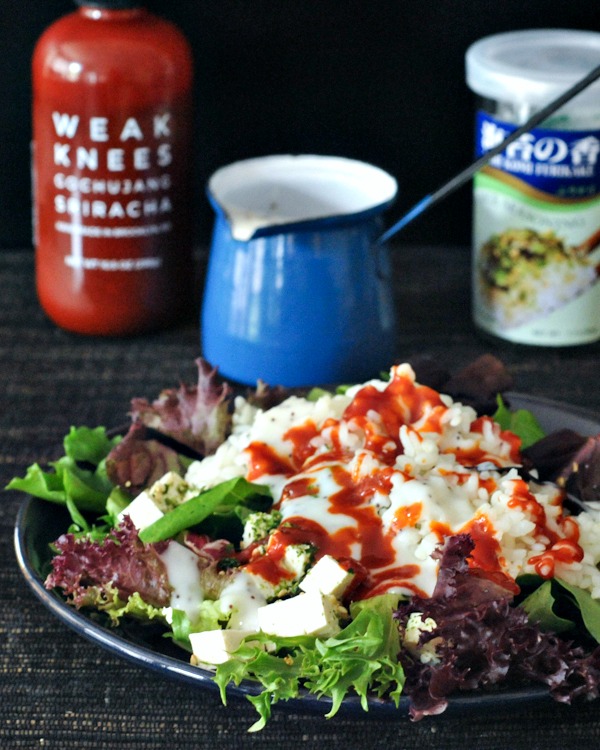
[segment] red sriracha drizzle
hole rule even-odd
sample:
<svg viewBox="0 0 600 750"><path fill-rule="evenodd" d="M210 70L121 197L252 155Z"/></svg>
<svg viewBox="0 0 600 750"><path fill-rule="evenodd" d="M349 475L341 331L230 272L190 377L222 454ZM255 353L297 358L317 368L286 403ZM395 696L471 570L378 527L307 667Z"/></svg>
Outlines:
<svg viewBox="0 0 600 750"><path fill-rule="evenodd" d="M456 456L457 462L464 466L475 466L482 463L490 461L497 464L498 462L497 457L491 456L478 445L476 445L471 448L452 448L451 452ZM500 438L510 446L509 455L509 460L515 465L519 465L522 459L520 451L521 447L521 439L512 432L506 430L500 432ZM473 421L470 427L470 432L484 435L486 425L493 425L493 420L487 416L482 416Z"/></svg>
<svg viewBox="0 0 600 750"><path fill-rule="evenodd" d="M249 460L248 480L256 481L265 475L282 475L289 478L277 507L281 507L286 501L315 494L318 490L311 476L293 477L298 473L312 471L326 463L338 488L328 500L328 513L345 515L353 519L356 524L331 532L314 520L298 516L290 517L271 535L266 550L257 549L250 559L247 569L274 584L293 577L282 563L288 545L308 544L315 548L315 558L328 554L339 560L346 559L352 565L357 545L361 550L361 560L353 563L363 571L363 580L354 591L353 599L373 595L397 585L421 595L425 594L411 581L421 571L417 564L397 566L393 539L400 527L417 525L422 505L416 504L407 509L403 520L398 516L392 530L386 533L372 500L376 492L387 496L391 491L392 465L402 450L399 434L401 425L422 421L418 428L441 432L441 417L447 410L438 393L427 387L415 384L410 377L394 370L392 380L382 392L371 384L360 389L340 420L328 419L319 430L311 419L288 430L283 437L291 446L291 458L284 457L265 443L254 442L245 449ZM365 446L387 467L356 479L343 464L352 458L352 453L342 446L339 435L341 421L351 422L365 434ZM317 453L313 439L326 432L328 446Z"/></svg>
<svg viewBox="0 0 600 750"><path fill-rule="evenodd" d="M366 441L365 448L372 451L385 463L393 464L396 456L402 452L399 434L401 426L424 421L417 428L431 432L441 432L440 419L447 409L437 392L428 387L416 384L409 378L404 376L395 369L391 381L382 392L373 385L367 385L358 392L344 413L344 420L353 420L366 431ZM371 425L373 421L369 415L370 411L379 414L384 430L383 434L374 432ZM390 449L390 441L394 444L395 449Z"/></svg>
<svg viewBox="0 0 600 750"><path fill-rule="evenodd" d="M314 548L316 560L327 554L339 560L344 559L363 572L352 594L353 599L367 598L397 586L421 596L428 596L414 584L421 570L418 564L398 565L393 541L401 529L414 527L419 523L423 509L421 502L399 508L389 531L385 530L372 498L377 494L389 495L392 489L393 465L403 450L399 435L401 426L408 425L419 431L442 433L447 407L437 392L414 382L401 368L393 368L391 381L383 391L370 384L360 389L346 409L341 420L329 419L319 429L311 419L286 431L283 437L291 446L291 457L284 457L265 443L253 442L246 450L249 461L248 480L255 481L266 475L282 475L289 478L277 505L280 509L287 501L319 494L317 477L311 474L326 465L338 489L328 498L315 498L315 502L327 503L326 514L350 516L355 523L330 532L316 520L300 516L287 517L283 524L270 536L267 549L259 547L250 557L248 569L274 584L293 578L282 562L288 545L307 544ZM555 562L580 560L583 554L578 544L578 526L567 518L562 520L565 538L560 538L548 528L543 508L535 499L524 480L518 480L509 507L520 507L533 515L537 537L547 537L551 548L530 561L540 575L547 577L553 574ZM475 544L468 563L482 575L507 583L500 546L494 536L494 529L488 518L482 514L457 531L444 523L431 522L430 527L440 540L457 533L469 533ZM364 445L384 467L356 477L347 467L354 454L342 446L340 431L343 421L364 434ZM449 449L463 466L474 466L485 461L499 462L497 457L489 456L476 439L474 447ZM503 431L499 435L508 446L508 461L520 464L520 439L511 432ZM489 417L480 417L471 424L470 432L482 435L493 422ZM491 493L497 488L494 480L481 477L479 486ZM456 474L457 486L467 480L462 474ZM314 439L321 436L326 437L326 446L320 445ZM357 547L361 550L359 560L355 559ZM518 590L510 578L508 583Z"/></svg>
<svg viewBox="0 0 600 750"><path fill-rule="evenodd" d="M549 546L544 552L529 559L530 563L541 578L550 578L554 576L556 563L560 562L569 564L583 560L583 550L579 544L579 527L573 519L567 516L559 518L559 524L562 528L564 534L562 538L548 527L545 510L538 502L530 491L525 481L521 480L515 480L515 489L512 499L508 502L509 507L520 507L526 512L535 524L534 536L549 541Z"/></svg>
<svg viewBox="0 0 600 750"><path fill-rule="evenodd" d="M245 450L249 457L249 469L247 473L247 479L250 481L258 481L262 476L269 475L279 475L290 476L294 474L295 470L291 462L281 456L270 446L265 443L259 442L254 442Z"/></svg>

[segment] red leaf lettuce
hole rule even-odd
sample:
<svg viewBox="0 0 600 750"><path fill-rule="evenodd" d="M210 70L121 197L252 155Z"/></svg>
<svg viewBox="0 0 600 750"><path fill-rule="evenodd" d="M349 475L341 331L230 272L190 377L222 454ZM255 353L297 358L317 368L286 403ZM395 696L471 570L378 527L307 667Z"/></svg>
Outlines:
<svg viewBox="0 0 600 750"><path fill-rule="evenodd" d="M232 392L231 387L218 379L216 368L212 368L204 359L197 359L198 378L197 385L189 386L182 383L178 388L164 389L152 403L143 398L134 398L131 402L132 425L122 441L109 454L106 463L109 480L135 495L170 470L184 472L185 455L199 458L214 452L225 439L229 431L231 417L229 408Z"/></svg>
<svg viewBox="0 0 600 750"><path fill-rule="evenodd" d="M486 578L467 563L474 544L468 535L459 535L450 538L442 551L438 553L440 568L437 584L431 598L415 597L399 606L395 614L403 638L410 615L419 612L421 619L432 618L437 625L433 630L420 633L419 648L431 641L435 644L436 661L422 663L417 652L402 649L398 656L406 674L405 693L411 698L410 715L414 720L444 712L450 695L459 691L494 690L502 686L521 685L527 680L546 684L556 701L570 703L574 698L583 697L590 700L599 696L600 674L600 647L588 653L529 622L525 610L513 605L513 589L510 583Z"/></svg>

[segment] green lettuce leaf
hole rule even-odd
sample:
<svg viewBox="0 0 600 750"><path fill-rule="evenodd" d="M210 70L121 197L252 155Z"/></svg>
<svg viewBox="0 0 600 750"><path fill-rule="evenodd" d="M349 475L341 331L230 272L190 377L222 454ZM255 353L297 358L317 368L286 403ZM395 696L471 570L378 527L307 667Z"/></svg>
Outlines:
<svg viewBox="0 0 600 750"><path fill-rule="evenodd" d="M313 387L306 396L306 399L311 402L315 402L323 396L328 395L332 395L331 391L318 387Z"/></svg>
<svg viewBox="0 0 600 750"><path fill-rule="evenodd" d="M108 478L106 472L105 460L112 447L119 442L120 437L109 439L104 428L71 427L70 431L64 439L65 455L56 461L49 463L50 471L44 471L37 463L30 466L23 478L16 477L9 482L6 489L26 492L36 497L66 506L70 510L74 522L80 525L81 519L80 514L86 512L101 514L105 513L107 500L114 486Z"/></svg>
<svg viewBox="0 0 600 750"><path fill-rule="evenodd" d="M86 591L83 606L98 610L108 616L113 626L118 626L123 618L133 618L141 622L156 621L164 625L168 625L163 609L150 604L143 600L138 591L128 597L126 601L120 598L117 588L109 583L102 586L89 586Z"/></svg>
<svg viewBox="0 0 600 750"><path fill-rule="evenodd" d="M497 399L498 407L492 418L500 425L503 430L509 430L518 436L521 440L521 446L524 450L545 437L545 433L535 416L528 410L521 409L511 412L507 407L499 393Z"/></svg>
<svg viewBox="0 0 600 750"><path fill-rule="evenodd" d="M113 488L106 501L106 515L112 526L116 526L119 521L119 514L130 504L132 499L131 496L120 487L113 487Z"/></svg>
<svg viewBox="0 0 600 750"><path fill-rule="evenodd" d="M148 621L157 620L165 625L166 621L165 615L162 608L158 608L144 601L136 591L128 599L124 604L116 597L114 601L114 606L108 607L104 607L104 611L108 614L114 624L118 624L123 617L131 617L143 621Z"/></svg>
<svg viewBox="0 0 600 750"><path fill-rule="evenodd" d="M519 577L517 583L526 591L530 592L519 605L526 611L530 620L539 624L543 630L559 633L582 626L594 640L600 643L600 601L593 598L589 592L559 578L543 581L537 576L527 575Z"/></svg>
<svg viewBox="0 0 600 750"><path fill-rule="evenodd" d="M580 612L584 625L591 636L600 644L600 601L593 598L589 592L571 584L561 579L554 579L572 598Z"/></svg>
<svg viewBox="0 0 600 750"><path fill-rule="evenodd" d="M278 701L298 697L302 688L317 696L331 698L332 704L326 718L336 715L346 694L358 694L363 709L368 710L368 694L388 696L397 707L404 684L404 673L397 657L400 647L398 628L392 614L398 603L398 596L385 595L370 599L352 606L353 620L335 636L324 639L307 636L295 638L279 638L265 634L251 635L248 643L243 643L227 662L216 667L215 680L220 687L222 701L226 704L226 689L230 682L238 686L243 679L256 680L263 688L259 694L248 698L261 717L249 728L252 732L262 729L270 718L272 705Z"/></svg>
<svg viewBox="0 0 600 750"><path fill-rule="evenodd" d="M530 621L539 624L542 630L550 632L560 633L573 629L576 624L571 620L563 617L555 613L556 598L552 581L547 580L532 593L524 599L520 606L526 611Z"/></svg>
<svg viewBox="0 0 600 750"><path fill-rule="evenodd" d="M378 696L389 695L397 707L404 682L404 674L397 657L400 647L398 626L391 616L398 604L398 597L388 595L367 600L350 609L354 620L336 636L315 642L316 648L306 652L304 666L307 676L306 687L318 696L326 696L332 698L332 707L326 718L336 715L344 698L348 693L353 692L359 696L363 710L368 711L368 693L374 693Z"/></svg>
<svg viewBox="0 0 600 750"><path fill-rule="evenodd" d="M223 482L178 506L144 529L140 534L140 539L146 543L153 543L172 538L182 531L197 526L213 515L222 515L231 517L231 511L235 511L236 506L243 506L253 499L258 498L266 499L266 503L259 503L258 509L263 509L272 505L272 500L269 489L261 485L252 484L242 477L238 477L233 479ZM211 529L211 533L216 533L216 529Z"/></svg>

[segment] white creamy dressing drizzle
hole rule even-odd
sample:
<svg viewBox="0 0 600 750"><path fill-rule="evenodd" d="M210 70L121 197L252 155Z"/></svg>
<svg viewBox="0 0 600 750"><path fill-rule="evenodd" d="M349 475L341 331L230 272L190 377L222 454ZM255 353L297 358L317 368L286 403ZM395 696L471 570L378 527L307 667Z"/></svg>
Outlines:
<svg viewBox="0 0 600 750"><path fill-rule="evenodd" d="M260 628L257 614L258 608L264 606L267 602L267 598L260 589L256 577L243 570L232 578L231 582L225 586L219 599L220 606L224 614L231 613L227 626L232 629L248 630L257 632Z"/></svg>
<svg viewBox="0 0 600 750"><path fill-rule="evenodd" d="M171 590L170 608L184 611L192 621L197 617L203 598L203 593L200 570L198 566L199 559L196 554L177 542L171 541L164 552L159 556L165 566Z"/></svg>
<svg viewBox="0 0 600 750"><path fill-rule="evenodd" d="M522 572L531 572L530 555L536 555L548 546L537 532L526 502L514 496L520 481L516 468L502 474L496 469L518 461L509 438L487 417L474 426L475 411L445 396L430 401L417 384L410 384L415 375L407 365L395 369L400 416L407 421L398 427L401 446L397 455L385 444L390 416L384 401L359 391L370 384L377 391L385 391L387 382L375 381L354 387L343 395L325 396L313 402L294 397L265 412L248 410L243 402L232 434L213 456L191 466L186 478L193 486L212 486L234 474L271 487L275 507L295 530L286 532L285 526L274 531L272 561L280 559L281 544L310 543L311 523L323 529L340 558L351 557L369 567L373 586L369 591L399 590L408 595L421 592L431 596L437 581L438 562L430 556L447 536L462 532L488 539L493 563L514 578ZM231 613L228 628L253 630L258 628L257 610L275 596L278 585L271 566L263 579L260 565L235 571L218 598L223 613ZM532 490L530 503L544 508L550 532L563 537L557 491L542 486ZM269 472L314 450L300 471L290 476ZM198 593L190 594L185 607L200 599L198 575L193 576ZM174 573L172 583L181 602L185 597ZM600 574L594 569L594 586L600 589ZM562 567L560 573L568 578L572 565ZM380 414L370 404L384 403ZM472 459L480 468L470 469Z"/></svg>

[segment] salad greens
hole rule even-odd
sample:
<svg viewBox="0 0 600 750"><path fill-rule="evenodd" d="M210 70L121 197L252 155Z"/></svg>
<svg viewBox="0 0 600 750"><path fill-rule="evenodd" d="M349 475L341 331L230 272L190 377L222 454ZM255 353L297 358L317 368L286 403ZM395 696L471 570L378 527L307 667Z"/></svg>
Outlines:
<svg viewBox="0 0 600 750"><path fill-rule="evenodd" d="M108 455L106 467L108 476L112 483L125 488L133 494L137 494L151 485L169 471L184 473L192 454L196 459L214 452L225 439L231 424L230 406L233 394L231 387L217 378L216 370L203 360L199 358L196 362L198 369L197 383L193 386L182 384L177 388L164 389L156 400L150 402L142 398L134 398L131 402L131 427L123 439Z"/></svg>
<svg viewBox="0 0 600 750"><path fill-rule="evenodd" d="M538 579L537 586L532 593L527 596L521 604L522 608L526 611L530 620L537 623L546 631L552 631L556 633L562 633L575 629L575 624L574 620L558 614L555 610L558 604L556 585L555 581L549 580L540 583Z"/></svg>
<svg viewBox="0 0 600 750"><path fill-rule="evenodd" d="M226 688L231 683L238 685L245 679L254 679L264 687L258 695L249 698L261 717L248 731L262 730L270 716L272 705L278 701L298 697L304 687L310 694L331 699L333 705L325 717L330 718L338 712L344 698L351 693L358 695L363 709L368 710L368 695L386 696L398 706L404 683L404 673L398 658L400 647L399 631L392 616L399 599L397 595L385 595L351 605L351 622L337 635L324 639L307 636L292 638L276 638L262 634L252 636L236 650L234 658L217 667L215 679L220 688L222 700L226 704Z"/></svg>
<svg viewBox="0 0 600 750"><path fill-rule="evenodd" d="M269 488L251 483L241 477L236 477L213 487L179 505L140 532L140 539L147 544L172 538L184 530L197 526L213 515L213 521L232 515L243 516L243 508L255 510L266 510L273 504Z"/></svg>
<svg viewBox="0 0 600 750"><path fill-rule="evenodd" d="M526 680L545 684L556 701L569 703L578 696L590 700L599 696L600 682L600 647L594 646L588 651L556 636L553 631L546 631L530 620L524 607L513 605L513 592L509 580L494 580L473 574L468 565L468 556L475 545L468 534L460 534L449 538L443 548L434 553L440 564L437 582L431 597L424 598L416 596L400 604L396 613L401 633L406 631L412 617L431 618L436 624L434 631L421 633L419 645L423 651L434 639L436 659L424 661L405 648L398 653L406 675L405 689L411 697L410 714L414 720L444 711L450 696L458 691L494 688L502 684L519 684Z"/></svg>
<svg viewBox="0 0 600 750"><path fill-rule="evenodd" d="M504 402L501 395L497 394L497 400L498 408L492 416L495 421L499 424L503 430L509 430L521 438L522 449L528 448L543 438L545 434L538 421L530 411L522 409L511 412Z"/></svg>
<svg viewBox="0 0 600 750"><path fill-rule="evenodd" d="M250 678L261 687L250 699L260 716L251 731L264 727L276 702L298 697L303 691L332 700L328 717L337 713L346 695L355 694L366 711L369 696L385 697L397 705L403 692L409 696L413 718L441 712L453 691L483 689L516 677L543 681L560 701L581 694L596 697L600 683L600 647L586 655L553 635L562 632L591 644L600 643L600 603L584 591L560 579L545 581L532 575L518 581L523 594L515 598L514 590L473 574L466 563L471 539L465 535L451 536L440 554L439 580L432 598L405 600L390 594L352 603L340 632L336 636L283 638L260 633L249 636L226 662L217 666L215 677L225 704L227 686ZM177 506L139 533L127 515L120 515L136 495L169 470L185 471L191 453L210 454L224 439L230 427L231 388L216 381L216 371L200 359L198 385L164 390L156 401L132 400L132 425L125 437L109 437L104 428L72 427L64 442L64 455L44 470L37 463L29 467L24 478L13 478L7 487L66 507L74 525L53 544L53 567L45 586L58 588L71 605L103 611L113 625L132 617L143 623L159 621L175 642L188 649L190 633L221 627L227 618L217 599L206 598L193 622L185 612L173 608L168 617L170 586L160 553L174 536L199 555L204 570L222 570L241 537L243 524L250 513L269 511L273 503L268 488L237 478L220 484ZM525 449L545 441L543 430L531 412L511 410L498 394L509 382L505 370L489 358L450 379L436 369L434 386L466 402L485 406L502 428L518 434ZM405 641L412 614L435 620L435 632L422 631L416 647L420 648L436 638L437 661L420 660ZM288 396L287 392L262 385L247 398L251 403L270 406ZM485 381L479 375L483 366L495 376ZM307 397L316 398L324 392L315 388ZM581 450L582 438L573 445Z"/></svg>
<svg viewBox="0 0 600 750"><path fill-rule="evenodd" d="M581 620L583 626L594 640L600 643L600 602L592 597L588 592L559 578L554 578L544 582L537 578L537 587L521 604L531 620L540 624L544 630L556 632L563 632L577 627L577 620ZM522 582L524 586L531 585L531 579L536 577L528 577Z"/></svg>
<svg viewBox="0 0 600 750"><path fill-rule="evenodd" d="M72 427L63 442L65 454L59 460L48 463L53 471L45 471L36 463L29 467L24 478L12 478L6 489L19 490L48 501L67 506L75 523L81 523L81 518L77 512L92 512L100 515L106 512L106 505L114 486L108 477L106 469L106 459L112 449L120 443L121 437L108 438L105 428Z"/></svg>

